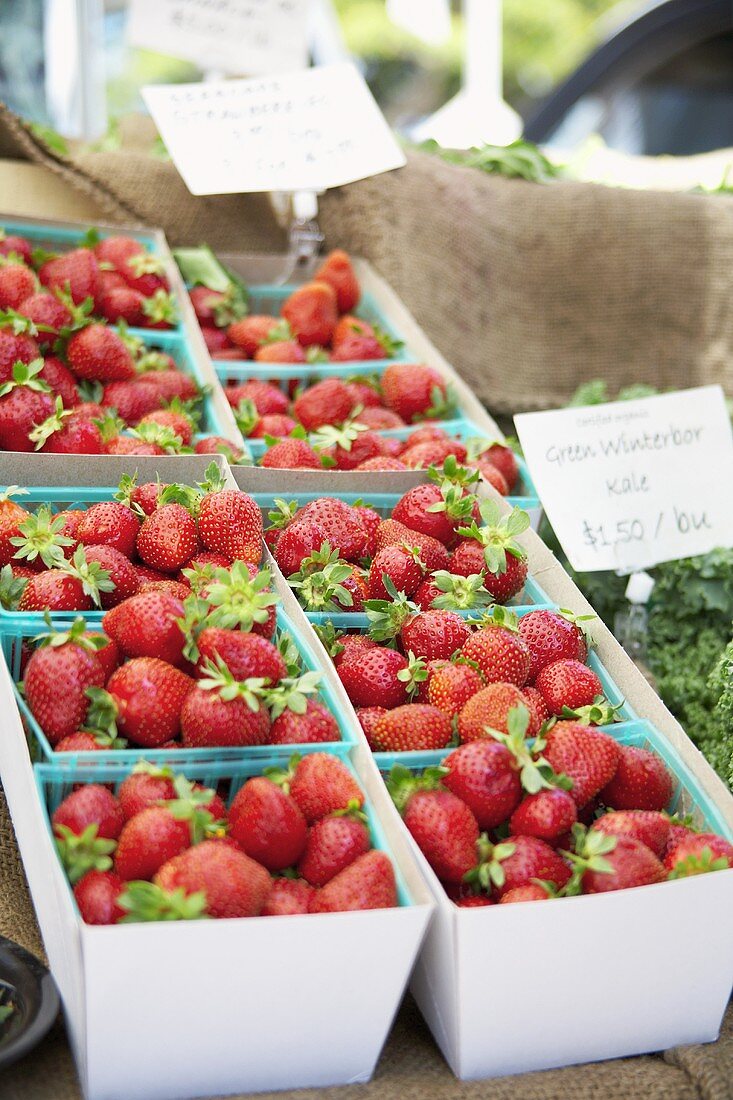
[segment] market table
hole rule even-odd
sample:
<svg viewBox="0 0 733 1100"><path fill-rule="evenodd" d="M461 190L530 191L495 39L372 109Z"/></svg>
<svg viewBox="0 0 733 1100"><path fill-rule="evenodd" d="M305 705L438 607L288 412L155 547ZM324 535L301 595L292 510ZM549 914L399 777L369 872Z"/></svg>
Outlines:
<svg viewBox="0 0 733 1100"><path fill-rule="evenodd" d="M733 1007L728 1011L720 1038L716 1043L675 1049L658 1054L483 1081L457 1082L434 1043L412 999L408 996L401 1008L371 1083L328 1089L308 1089L295 1092L259 1094L283 1100L290 1096L308 1100L326 1096L335 1100L382 1100L393 1097L408 1100L429 1096L435 1100L565 1100L626 1100L643 1095L646 1100L730 1100L733 1096ZM0 1100L81 1100L81 1093L63 1025L60 1021L41 1045L25 1059L4 1071L0 1080ZM0 934L13 938L40 957L44 954L4 797L0 791ZM531 996L528 990L528 1020L532 1023Z"/></svg>

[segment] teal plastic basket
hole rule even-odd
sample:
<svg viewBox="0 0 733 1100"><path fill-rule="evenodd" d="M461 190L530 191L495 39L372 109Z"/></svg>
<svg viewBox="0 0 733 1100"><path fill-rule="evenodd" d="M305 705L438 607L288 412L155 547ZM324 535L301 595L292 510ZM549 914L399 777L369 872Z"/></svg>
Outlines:
<svg viewBox="0 0 733 1100"><path fill-rule="evenodd" d="M733 833L726 820L724 815L663 734L650 721L634 720L613 726L604 727L604 731L623 744L652 750L660 756L675 779L674 793L667 809L672 813L693 813L699 827L717 833L729 840L733 840ZM452 749L434 751L403 753L375 753L374 758L381 773L386 776L396 763L416 772L441 763Z"/></svg>
<svg viewBox="0 0 733 1100"><path fill-rule="evenodd" d="M60 768L52 764L41 764L34 767L35 782L48 830L52 832L51 815L63 799L79 784L92 783L111 784L116 791L131 768L99 763L99 767L80 763L70 768ZM262 774L266 767L286 768L292 752L285 746L276 751L270 745L270 753L256 760L220 761L201 763L168 761L175 771L212 789L220 788L223 783L228 785L226 800L227 806L248 778ZM373 847L390 855L395 872L399 905L404 906L414 903L409 889L394 859L380 820L369 800L365 798L363 809L366 816ZM348 757L339 757L364 789L357 773ZM316 751L332 751L326 746L308 746L303 748L302 755Z"/></svg>
<svg viewBox="0 0 733 1100"><path fill-rule="evenodd" d="M131 766L137 761L144 758L178 767L179 763L228 762L264 758L275 751L304 752L316 749L344 757L358 740L353 719L325 678L321 684L319 697L328 707L338 723L341 735L341 741L304 745L278 746L271 745L191 749L183 748L157 750L136 746L120 750L104 750L56 753L29 708L17 686L20 676L23 642L31 640L39 631L36 624L32 629L26 626L6 626L0 634L0 646L14 685L15 698L33 747L37 750L36 756L45 761L53 761L55 767L63 770L80 765L110 764ZM313 639L309 631L303 630L278 607L277 612L277 629L288 636L298 650L304 671L321 671L322 667L313 647Z"/></svg>
<svg viewBox="0 0 733 1100"><path fill-rule="evenodd" d="M415 359L403 345L392 358L375 360L356 360L343 363L306 364L300 363L267 363L250 360L212 360L216 373L222 383L229 381L240 382L250 378L285 381L296 379L348 378L355 375L380 374L389 366L397 362L407 362ZM264 284L249 286L249 315L269 315L278 316L283 302L298 288L296 284L275 285ZM365 291L354 314L371 324L375 324L397 342L403 339L370 293Z"/></svg>

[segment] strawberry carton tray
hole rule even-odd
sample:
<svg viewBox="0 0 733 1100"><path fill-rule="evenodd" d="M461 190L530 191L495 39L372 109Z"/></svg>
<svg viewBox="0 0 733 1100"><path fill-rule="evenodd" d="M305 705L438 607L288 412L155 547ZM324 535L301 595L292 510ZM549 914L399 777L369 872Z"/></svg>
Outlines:
<svg viewBox="0 0 733 1100"><path fill-rule="evenodd" d="M158 229L85 223L55 222L42 219L18 219L0 214L0 225L9 237L21 237L34 249L62 255L95 239L102 241L122 235L139 243L159 266L161 275L167 282L175 311L174 318L167 328L128 326L127 331L130 337L141 342L144 348L164 351L171 355L179 369L192 377L203 392L201 403L201 431L218 435L241 447L242 439L228 403L224 397L213 369L188 297L163 233Z"/></svg>
<svg viewBox="0 0 733 1100"><path fill-rule="evenodd" d="M561 899L546 905L539 901L466 909L454 905L415 843L416 856L436 898L437 908L410 987L455 1075L463 1079L498 1076L635 1054L716 1039L729 996L733 969L733 936L729 922L719 918L733 902L733 869L607 893ZM650 749L661 756L676 782L669 810L691 815L697 826L731 839L732 808L720 804L659 731L646 721L627 724L621 739L624 744ZM584 961L573 968L570 986L565 988L562 972L553 979L540 977L544 959ZM532 1005L532 1019L542 1019L542 1027L526 1031L528 997ZM386 776L392 764L406 762L396 757L380 759L379 767ZM436 761L426 758L407 765L417 771ZM700 913L714 914L700 936ZM497 942L514 945L510 951L496 952Z"/></svg>
<svg viewBox="0 0 733 1100"><path fill-rule="evenodd" d="M384 787L370 775L358 780L365 794L372 844L388 853L397 876L398 906L367 911L311 914L273 919L262 917L95 926L82 922L54 845L47 816L73 782L119 782L126 770L114 767L67 771L44 766L33 769L26 755L20 721L11 714L0 751L0 769L51 969L60 992L85 1100L127 1100L132 1094L158 1100L349 1083L369 1080L399 1003L434 906L401 831L387 812ZM259 774L267 761L185 766L188 777L210 783L231 778L233 790L250 775ZM109 1003L125 1021L125 1042L109 1024ZM190 1013L192 981L197 1005L216 1006L197 1019ZM287 765L288 753L274 753L268 762Z"/></svg>

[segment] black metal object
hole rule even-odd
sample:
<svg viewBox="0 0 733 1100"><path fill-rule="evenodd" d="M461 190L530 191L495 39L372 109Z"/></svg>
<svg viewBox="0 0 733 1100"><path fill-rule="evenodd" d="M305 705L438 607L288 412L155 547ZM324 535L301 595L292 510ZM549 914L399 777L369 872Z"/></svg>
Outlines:
<svg viewBox="0 0 733 1100"><path fill-rule="evenodd" d="M0 936L0 1006L12 1009L0 1023L0 1069L22 1058L44 1037L57 1017L60 1005L57 990L49 972L38 959L13 941Z"/></svg>

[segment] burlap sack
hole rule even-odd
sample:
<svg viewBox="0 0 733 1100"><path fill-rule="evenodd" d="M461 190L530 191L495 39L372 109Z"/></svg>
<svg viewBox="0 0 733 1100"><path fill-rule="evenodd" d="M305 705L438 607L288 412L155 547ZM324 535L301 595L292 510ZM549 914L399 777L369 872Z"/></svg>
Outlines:
<svg viewBox="0 0 733 1100"><path fill-rule="evenodd" d="M435 343L491 409L506 413L561 404L583 379L606 377L612 394L617 386L639 380L674 388L719 381L733 394L733 312L728 308L733 278L733 202L726 198L614 189L590 184L556 183L545 187L451 166L425 154L411 154L406 168L329 192L320 200L321 221L329 245L340 245L366 256L396 289ZM174 244L207 241L214 248L266 250L281 248L284 240L266 198L258 196L191 197L171 163L149 155L154 137L149 120L131 119L122 127L123 148L110 152L77 151L64 158L52 152L9 112L0 108L0 155L39 162L93 199L107 218L160 224Z"/></svg>

